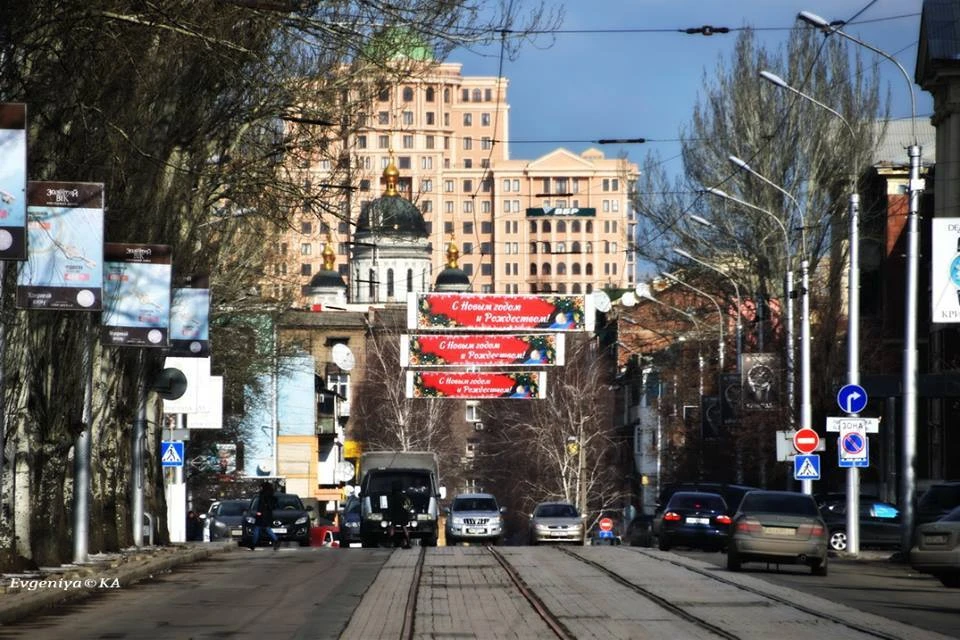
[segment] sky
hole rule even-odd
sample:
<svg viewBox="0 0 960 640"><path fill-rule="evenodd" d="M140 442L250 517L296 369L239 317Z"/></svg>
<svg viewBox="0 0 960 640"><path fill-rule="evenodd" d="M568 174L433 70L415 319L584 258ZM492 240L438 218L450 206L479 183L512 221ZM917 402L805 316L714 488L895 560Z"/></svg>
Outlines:
<svg viewBox="0 0 960 640"><path fill-rule="evenodd" d="M640 166L648 152L657 151L668 173L675 175L681 172L679 136L682 129L688 126L698 97L702 96L704 73L713 71L719 61L729 62L738 33L691 36L677 31L706 25L736 29L751 26L768 49L785 46L799 11L809 11L830 21L855 19L844 27L844 31L896 58L908 73L916 95L918 120L929 119L932 112L932 97L913 83L922 0L566 0L562 31L595 30L602 33L557 33L552 46L544 35L540 49L525 43L515 61L499 59L499 47L455 52L447 61L463 63L463 75L506 76L509 81L511 159L535 159L560 146L578 153L598 144L591 142L602 138L645 138L646 144L600 146L608 158L624 153ZM866 63L879 65L882 92L890 91L892 118L911 116L908 82L893 63L859 46ZM790 82L783 69L769 69Z"/></svg>

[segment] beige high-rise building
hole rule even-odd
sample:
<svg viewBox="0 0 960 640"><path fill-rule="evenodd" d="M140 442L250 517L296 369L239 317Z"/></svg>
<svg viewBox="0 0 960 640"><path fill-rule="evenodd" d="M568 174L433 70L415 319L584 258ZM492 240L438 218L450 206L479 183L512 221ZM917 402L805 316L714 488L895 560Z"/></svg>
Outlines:
<svg viewBox="0 0 960 640"><path fill-rule="evenodd" d="M289 257L286 265L273 265L273 274L285 273L300 306L307 305L301 290L322 267L327 232L331 232L337 248L337 269L349 282L352 233L364 205L384 194L383 172L392 160L400 172L398 191L421 210L426 222L432 254L429 282L444 268L447 243L452 239L461 247L460 266L472 280L472 291L504 293L587 293L608 287L635 286L635 256L632 249L637 222L629 197L638 177L638 166L623 159L609 159L596 147L579 154L560 148L533 160L510 159L507 78L462 76L460 63L443 63L409 81L381 87L366 112L356 115L363 125L348 137L351 191L343 196L342 211L349 212L349 222L305 216L280 244ZM307 169L308 178L316 185L331 181L331 162L326 159ZM406 288L400 283L392 289L396 301L403 301ZM361 283L350 283L351 300Z"/></svg>

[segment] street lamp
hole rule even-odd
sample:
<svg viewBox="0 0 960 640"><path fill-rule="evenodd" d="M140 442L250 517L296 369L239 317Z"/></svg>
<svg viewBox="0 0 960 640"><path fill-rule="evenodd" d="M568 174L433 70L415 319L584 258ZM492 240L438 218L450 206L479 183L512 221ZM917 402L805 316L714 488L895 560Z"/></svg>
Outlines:
<svg viewBox="0 0 960 640"><path fill-rule="evenodd" d="M860 283L859 260L859 196L857 188L858 169L855 165L851 181L851 190L849 202L849 237L848 294L848 328L847 345L848 356L847 385L859 385L859 287ZM848 541L847 552L856 556L859 552L859 469L854 466L849 466L847 476L847 533ZM762 70L759 74L765 79L824 109L839 119L845 126L850 136L851 145L855 144L856 136L850 124L840 113L790 85L776 75ZM811 424L804 424L808 428L812 428Z"/></svg>
<svg viewBox="0 0 960 640"><path fill-rule="evenodd" d="M903 409L901 507L902 520L901 541L903 552L908 552L911 546L914 521L915 468L917 424L916 419L917 379L917 352L916 347L919 258L919 196L926 186L920 176L922 150L919 145L916 133L916 103L913 83L903 66L891 55L843 31L816 14L804 11L798 14L798 19L819 29L826 35L837 34L877 54L894 63L907 81L911 102L911 127L913 142L908 151L910 165L909 186L909 210L907 223L906 252L907 260L903 362ZM848 497L848 514L850 510L850 502Z"/></svg>
<svg viewBox="0 0 960 640"><path fill-rule="evenodd" d="M697 288L687 283L675 276L667 272L663 272L663 276L683 286L692 290L709 299L715 306L717 310L719 318L719 332L718 357L719 371L722 372L724 368L724 351L723 328L723 314L720 306L716 298Z"/></svg>
<svg viewBox="0 0 960 640"><path fill-rule="evenodd" d="M681 248L673 247L672 251L702 266L718 273L727 278L733 285L735 293L737 311L736 324L736 370L739 371L742 351L742 341L741 298L737 282L728 274L717 267L711 264L701 260Z"/></svg>
<svg viewBox="0 0 960 640"><path fill-rule="evenodd" d="M793 288L792 251L789 234L782 220L773 212L738 198L716 188L707 188L706 192L770 216L778 225L783 233L786 265L784 283L784 297L786 305L787 343L787 378L788 402L790 409L791 422L796 423L793 419L795 402L794 387L794 378L795 362L793 344ZM808 262L805 258L801 262L801 349L801 421L804 427L811 427L812 417L811 387L810 378L810 353L809 349L810 337L809 306ZM812 488L804 492L812 493Z"/></svg>

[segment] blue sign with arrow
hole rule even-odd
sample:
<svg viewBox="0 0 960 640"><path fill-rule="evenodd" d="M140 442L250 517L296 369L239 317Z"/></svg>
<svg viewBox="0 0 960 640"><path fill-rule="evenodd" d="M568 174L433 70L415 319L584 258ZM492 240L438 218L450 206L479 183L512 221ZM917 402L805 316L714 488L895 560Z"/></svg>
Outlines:
<svg viewBox="0 0 960 640"><path fill-rule="evenodd" d="M868 401L868 397L866 391L859 385L853 384L849 384L842 387L839 391L837 397L838 404L841 410L847 413L854 414L858 414L865 408Z"/></svg>

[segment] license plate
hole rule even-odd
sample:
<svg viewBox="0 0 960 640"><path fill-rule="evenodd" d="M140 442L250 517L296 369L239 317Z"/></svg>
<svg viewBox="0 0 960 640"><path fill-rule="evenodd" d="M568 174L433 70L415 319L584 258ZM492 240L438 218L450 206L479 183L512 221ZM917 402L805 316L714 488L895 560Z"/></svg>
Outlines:
<svg viewBox="0 0 960 640"><path fill-rule="evenodd" d="M566 537L568 534L565 532L553 532L550 534L554 537Z"/></svg>
<svg viewBox="0 0 960 640"><path fill-rule="evenodd" d="M466 531L467 534L484 534L485 530L481 528L467 528Z"/></svg>
<svg viewBox="0 0 960 640"><path fill-rule="evenodd" d="M240 528L235 528L230 530L233 535L241 535L242 533L242 529Z"/></svg>
<svg viewBox="0 0 960 640"><path fill-rule="evenodd" d="M688 524L705 525L709 524L709 518L703 517L687 517L685 521Z"/></svg>
<svg viewBox="0 0 960 640"><path fill-rule="evenodd" d="M763 533L767 535L778 536L794 536L796 530L792 528L784 527L763 527Z"/></svg>
<svg viewBox="0 0 960 640"><path fill-rule="evenodd" d="M275 534L286 534L288 530L284 527L274 527L272 529Z"/></svg>
<svg viewBox="0 0 960 640"><path fill-rule="evenodd" d="M948 537L945 533L941 535L928 535L924 536L924 543L929 544L946 544Z"/></svg>

